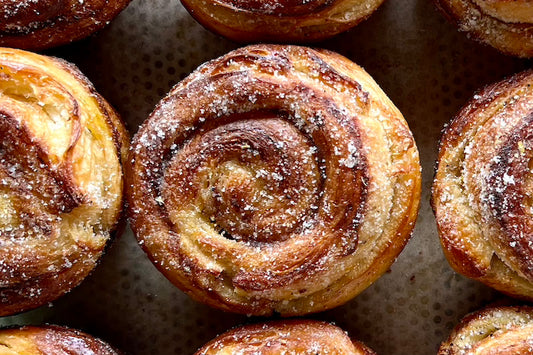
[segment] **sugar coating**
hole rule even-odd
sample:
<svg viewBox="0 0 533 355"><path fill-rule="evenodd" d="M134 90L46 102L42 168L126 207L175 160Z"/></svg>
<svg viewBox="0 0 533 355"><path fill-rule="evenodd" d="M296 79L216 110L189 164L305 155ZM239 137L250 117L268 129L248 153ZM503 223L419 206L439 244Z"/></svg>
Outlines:
<svg viewBox="0 0 533 355"><path fill-rule="evenodd" d="M342 290L352 280L350 274L362 273L388 248L402 248L409 234L402 235L396 245L391 246L405 214L412 213L410 200L417 188L420 169L412 137L403 119L377 86L361 69L343 59L300 47L257 46L244 49L203 65L171 91L141 128L134 140L130 163L133 172L129 187L133 190L132 225L140 241L166 275L178 284L191 285L183 277L230 302L257 312L293 312L304 304L320 307L313 299Z"/></svg>
<svg viewBox="0 0 533 355"><path fill-rule="evenodd" d="M63 62L17 50L0 49L0 298L0 314L4 315L49 302L79 283L95 265L117 222L122 204L122 174L118 150L122 143L114 140L122 134L111 125L118 121L82 75ZM53 283L52 289L41 286Z"/></svg>

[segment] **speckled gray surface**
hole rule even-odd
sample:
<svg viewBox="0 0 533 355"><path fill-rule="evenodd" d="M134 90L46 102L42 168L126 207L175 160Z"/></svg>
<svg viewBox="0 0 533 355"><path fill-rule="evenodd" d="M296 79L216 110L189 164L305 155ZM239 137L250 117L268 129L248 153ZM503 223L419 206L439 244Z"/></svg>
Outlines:
<svg viewBox="0 0 533 355"><path fill-rule="evenodd" d="M531 65L530 61L510 58L470 41L444 20L429 0L388 0L371 18L348 33L313 45L338 51L364 67L376 80L404 114L412 129L420 150L423 169L423 190L420 214L413 237L391 270L366 291L346 305L312 317L334 321L352 336L363 340L381 355L435 354L439 344L464 314L503 297L484 286L455 274L445 260L439 245L434 219L429 204L430 187L441 128L478 88ZM190 354L217 334L235 325L255 319L224 313L193 302L158 273L137 244L129 228L111 247L96 270L81 286L49 306L16 316L0 319L1 325L47 322L79 328L101 337L130 355L153 354ZM73 61L93 82L99 91L117 108L133 133L159 100L176 83L205 61L216 57L239 46L209 32L196 23L176 0L133 0L129 7L105 30L87 40L45 52Z"/></svg>

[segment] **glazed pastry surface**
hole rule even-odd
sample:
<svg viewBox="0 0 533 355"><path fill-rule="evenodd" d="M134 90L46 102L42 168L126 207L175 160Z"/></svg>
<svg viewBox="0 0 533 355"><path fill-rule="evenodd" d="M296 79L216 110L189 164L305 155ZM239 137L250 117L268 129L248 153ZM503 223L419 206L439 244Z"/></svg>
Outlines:
<svg viewBox="0 0 533 355"><path fill-rule="evenodd" d="M261 41L266 42L294 42L315 41L327 38L351 28L371 15L381 4L384 0L266 0L182 0L183 4L195 19L207 28L234 41L243 42Z"/></svg>
<svg viewBox="0 0 533 355"><path fill-rule="evenodd" d="M267 355L288 354L310 354L353 355L375 355L375 353L361 342L352 341L344 331L334 325L318 321L304 320L291 320L249 325L233 329L219 336L200 349L195 355L214 355L247 354Z"/></svg>
<svg viewBox="0 0 533 355"><path fill-rule="evenodd" d="M0 330L0 355L86 355L120 355L104 342L89 335L78 331L62 327L54 326L47 326L39 327L28 326L18 329L4 329Z"/></svg>
<svg viewBox="0 0 533 355"><path fill-rule="evenodd" d="M204 65L172 89L142 126L134 138L128 166L128 180L131 224L141 244L155 264L171 281L193 297L215 307L241 313L267 315L277 312L288 315L316 312L342 304L363 290L388 268L408 240L417 214L420 189L420 169L415 142L403 117L368 74L347 59L331 52L292 46L257 45L239 49Z"/></svg>
<svg viewBox="0 0 533 355"><path fill-rule="evenodd" d="M467 315L454 329L452 333L449 337L441 346L437 355L508 355L523 354L521 355L533 354L533 309L530 307L492 307Z"/></svg>
<svg viewBox="0 0 533 355"><path fill-rule="evenodd" d="M42 49L64 44L83 38L102 28L124 9L131 0L21 0L0 0L0 45L26 49Z"/></svg>
<svg viewBox="0 0 533 355"><path fill-rule="evenodd" d="M485 283L504 293L533 300L533 249L532 186L531 163L533 156L533 71L526 71L482 90L462 109L445 131L441 140L438 165L433 186L433 204L442 245L449 262L456 271Z"/></svg>
<svg viewBox="0 0 533 355"><path fill-rule="evenodd" d="M97 93L85 77L73 66L64 61L19 50L0 48L0 294L0 315L6 315L36 307L51 301L80 283L94 267L110 237L110 232L116 228L122 208L123 183L121 161L127 152L128 138L123 124L110 106Z"/></svg>
<svg viewBox="0 0 533 355"><path fill-rule="evenodd" d="M435 0L437 5L450 20L458 26L460 30L467 33L470 37L492 46L505 54L521 57L533 57L533 0Z"/></svg>

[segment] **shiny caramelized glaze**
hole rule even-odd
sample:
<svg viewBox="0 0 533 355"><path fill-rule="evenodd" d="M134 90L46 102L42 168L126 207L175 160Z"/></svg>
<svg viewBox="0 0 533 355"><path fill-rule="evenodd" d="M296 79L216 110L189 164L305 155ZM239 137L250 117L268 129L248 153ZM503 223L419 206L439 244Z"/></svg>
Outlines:
<svg viewBox="0 0 533 355"><path fill-rule="evenodd" d="M82 0L0 0L0 45L5 46L29 49L41 49L59 45L83 38L100 29L110 22L131 0Z"/></svg>
<svg viewBox="0 0 533 355"><path fill-rule="evenodd" d="M492 46L506 54L522 57L533 57L533 0L435 0L437 5L447 17L463 31L475 39Z"/></svg>
<svg viewBox="0 0 533 355"><path fill-rule="evenodd" d="M520 354L522 355L533 354L533 309L530 307L491 307L480 311L470 314L463 318L446 341L442 344L437 355L513 355Z"/></svg>
<svg viewBox="0 0 533 355"><path fill-rule="evenodd" d="M433 187L433 203L443 247L450 264L460 273L483 282L505 293L533 299L533 215L532 211L533 177L531 173L533 153L533 71L527 71L486 88L474 96L473 100L466 105L448 127L442 137L437 170Z"/></svg>
<svg viewBox="0 0 533 355"><path fill-rule="evenodd" d="M18 50L0 48L0 315L5 315L35 307L51 301L75 286L93 269L117 223L122 207L122 155L127 152L127 135L123 125L112 109L94 90L85 77L73 66L63 61Z"/></svg>
<svg viewBox="0 0 533 355"><path fill-rule="evenodd" d="M182 0L183 5L188 9L192 16L207 28L226 37L238 42L263 41L289 42L300 41L314 41L327 38L351 28L371 15L381 4L384 0Z"/></svg>
<svg viewBox="0 0 533 355"><path fill-rule="evenodd" d="M108 345L100 340L89 335L78 331L62 327L54 326L47 326L39 327L27 326L17 329L4 329L0 330L0 355L57 355L61 354L78 355L120 355Z"/></svg>
<svg viewBox="0 0 533 355"><path fill-rule="evenodd" d="M404 118L370 77L359 67L335 53L292 46L256 45L237 50L204 65L173 89L161 102L134 138L128 166L128 181L131 224L140 242L159 269L175 284L195 298L216 307L237 312L267 315L275 312L290 315L321 311L343 303L364 289L388 268L408 240L417 214L420 189L420 169L416 146Z"/></svg>
<svg viewBox="0 0 533 355"><path fill-rule="evenodd" d="M351 355L376 355L373 351L360 342L353 341L339 328L331 324L309 320L288 320L243 326L229 331L217 337L200 349L195 355L214 355L247 354L265 355L288 354L310 354Z"/></svg>

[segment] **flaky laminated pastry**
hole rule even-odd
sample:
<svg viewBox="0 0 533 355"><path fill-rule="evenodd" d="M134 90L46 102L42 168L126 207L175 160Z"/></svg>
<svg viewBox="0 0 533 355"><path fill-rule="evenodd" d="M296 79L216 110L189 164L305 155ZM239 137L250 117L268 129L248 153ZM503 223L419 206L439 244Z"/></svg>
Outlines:
<svg viewBox="0 0 533 355"><path fill-rule="evenodd" d="M532 206L533 183L532 174L533 142L533 71L526 71L487 87L476 94L473 98L458 114L445 131L441 139L439 157L433 188L432 200L442 245L449 262L455 270L471 278L476 279L507 294L533 300L533 229Z"/></svg>
<svg viewBox="0 0 533 355"><path fill-rule="evenodd" d="M268 315L275 312L292 315L321 311L342 304L363 290L388 269L409 238L417 215L420 189L420 169L416 145L404 118L368 74L352 62L332 52L293 46L256 45L237 50L205 64L176 86L158 105L134 138L128 163L128 195L132 227L144 249L159 269L175 284L196 299L222 309L247 314Z"/></svg>
<svg viewBox="0 0 533 355"><path fill-rule="evenodd" d="M4 46L28 49L42 49L64 44L86 37L105 26L126 7L131 0L0 0L0 46Z"/></svg>
<svg viewBox="0 0 533 355"><path fill-rule="evenodd" d="M94 267L118 222L122 209L123 195L122 156L127 154L128 138L123 124L110 106L94 89L85 77L72 65L64 61L19 50L0 48L0 315L6 315L36 307L53 300L81 282Z"/></svg>
<svg viewBox="0 0 533 355"><path fill-rule="evenodd" d="M283 42L305 42L326 39L353 27L368 17L381 5L384 0L239 0L181 0L182 4L187 8L192 16L205 27L221 35L238 42L266 41Z"/></svg>
<svg viewBox="0 0 533 355"><path fill-rule="evenodd" d="M76 330L63 327L49 325L40 327L28 326L20 328L4 329L0 329L0 355L58 355L62 354L77 355L121 355L105 343L89 335Z"/></svg>
<svg viewBox="0 0 533 355"><path fill-rule="evenodd" d="M533 353L533 307L491 307L475 312L464 317L461 321L454 329L447 340L443 342L439 350L438 355L515 355L519 354L524 355Z"/></svg>
<svg viewBox="0 0 533 355"><path fill-rule="evenodd" d="M266 355L289 354L320 354L343 355L377 355L361 342L351 340L346 333L336 326L323 322L308 320L288 320L243 326L229 331L217 337L200 349L194 355L213 355L246 354Z"/></svg>
<svg viewBox="0 0 533 355"><path fill-rule="evenodd" d="M533 0L434 0L438 6L450 21L456 24L461 32L465 32L472 38L489 45L506 54L521 57L533 57Z"/></svg>

